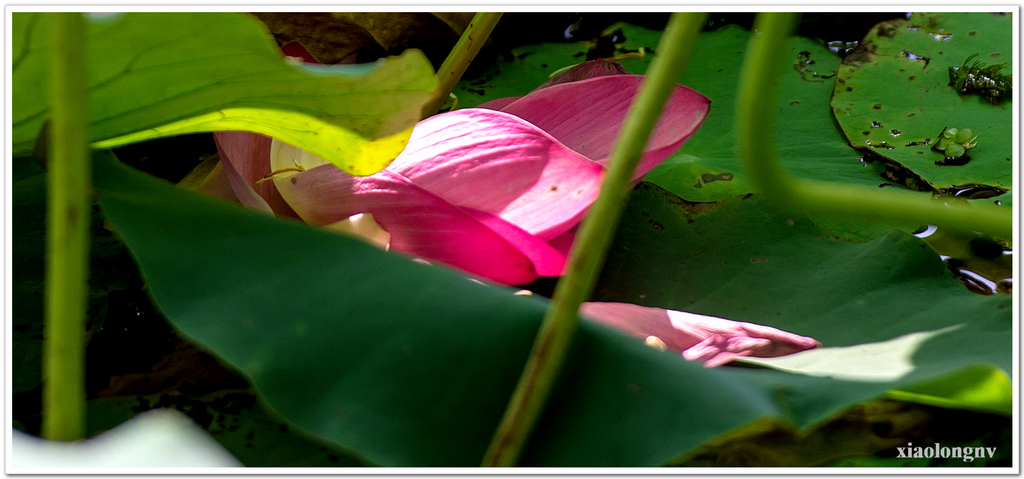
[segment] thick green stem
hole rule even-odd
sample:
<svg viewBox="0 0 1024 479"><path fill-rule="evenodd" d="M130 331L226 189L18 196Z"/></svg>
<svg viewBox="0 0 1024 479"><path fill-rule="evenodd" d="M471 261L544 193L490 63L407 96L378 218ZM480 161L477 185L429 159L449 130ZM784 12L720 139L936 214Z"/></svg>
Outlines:
<svg viewBox="0 0 1024 479"><path fill-rule="evenodd" d="M441 85L434 100L424 108L423 119L437 113L448 98L472 61L478 53L503 14L499 12L481 12L476 14L442 65L437 75Z"/></svg>
<svg viewBox="0 0 1024 479"><path fill-rule="evenodd" d="M795 24L796 15L787 13L761 13L753 24L756 32L752 37L741 75L737 104L737 120L738 154L756 188L784 208L805 213L814 213L867 221L896 224L930 224L953 230L968 232L975 231L1006 239L1012 238L1012 209L986 204L971 204L955 199L933 199L925 194L791 178L781 165L774 139L777 96L779 79L787 60L786 38Z"/></svg>
<svg viewBox="0 0 1024 479"><path fill-rule="evenodd" d="M775 143L775 124L778 87L783 64L781 55L786 46L786 41L797 20L797 15L790 13L761 13L756 18L750 43L741 72L737 102L737 114L736 125L738 142L737 146L739 157L744 160L751 181L758 190L781 199L791 192L791 179L780 164Z"/></svg>
<svg viewBox="0 0 1024 479"><path fill-rule="evenodd" d="M52 102L48 167L46 251L46 277L44 313L43 400L42 435L53 440L74 440L83 437L85 421L84 355L85 343L84 328L87 305L91 171L87 129L88 121L85 55L86 27L83 15L79 13L53 13Z"/></svg>
<svg viewBox="0 0 1024 479"><path fill-rule="evenodd" d="M984 233L1000 239L1012 239L1013 231L1011 209L984 203L969 203L965 199L946 196L934 196L924 193L893 189L880 190L861 186L809 180L794 181L793 192L795 208L804 213L814 213L837 217L897 225L931 224L944 229L970 233L975 231Z"/></svg>
<svg viewBox="0 0 1024 479"><path fill-rule="evenodd" d="M543 321L535 344L503 418L484 458L483 466L510 466L515 465L528 437L542 410L564 360L577 325L579 305L591 295L625 202L632 174L642 154L644 146L674 85L688 65L696 40L707 14L677 13L672 16L644 82L630 111L611 155L611 163L599 196L582 224L569 257L565 274L556 287L551 304Z"/></svg>

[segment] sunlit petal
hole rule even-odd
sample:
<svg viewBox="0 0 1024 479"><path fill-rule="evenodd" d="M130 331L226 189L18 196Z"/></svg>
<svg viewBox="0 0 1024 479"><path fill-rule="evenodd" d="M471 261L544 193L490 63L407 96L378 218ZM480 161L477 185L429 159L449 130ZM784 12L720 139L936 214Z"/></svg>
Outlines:
<svg viewBox="0 0 1024 479"><path fill-rule="evenodd" d="M390 247L390 241L391 235L378 224L374 219L372 214L366 213L360 213L343 220L323 226L326 228L360 238L383 249L388 250Z"/></svg>
<svg viewBox="0 0 1024 479"><path fill-rule="evenodd" d="M604 175L602 166L567 148L545 132L513 115L484 109L465 109L432 117L417 124L407 148L387 169L405 177L417 185L456 205L497 215L544 240L552 239L576 225L587 208L597 198Z"/></svg>
<svg viewBox="0 0 1024 479"><path fill-rule="evenodd" d="M625 120L628 109L645 77L636 75L610 75L591 79L557 85L535 91L505 106L501 110L518 116L537 126L570 148L593 160L606 164L612 147ZM645 148L645 152L633 178L641 177L676 151L699 128L709 110L711 100L691 89L676 84L665 106L664 110Z"/></svg>
<svg viewBox="0 0 1024 479"><path fill-rule="evenodd" d="M302 149L276 139L273 139L269 150L270 166L269 174L270 172L274 178L284 178L299 172L312 169L329 163L321 157Z"/></svg>
<svg viewBox="0 0 1024 479"><path fill-rule="evenodd" d="M335 223L359 213L369 213L381 227L389 233L391 250L440 261L474 274L506 284L524 284L536 279L541 273L561 272L565 258L541 240L494 216L483 212L469 212L419 187L403 177L387 170L368 177L353 177L329 164L288 177L274 180L283 196L305 222L318 225Z"/></svg>
<svg viewBox="0 0 1024 479"><path fill-rule="evenodd" d="M729 320L722 318L624 303L589 302L582 305L580 311L582 315L613 327L638 338L657 337L670 349L681 352L685 359L705 362L706 366L713 367L743 356L770 357L785 355L818 347L820 343L812 338L798 335L767 326Z"/></svg>

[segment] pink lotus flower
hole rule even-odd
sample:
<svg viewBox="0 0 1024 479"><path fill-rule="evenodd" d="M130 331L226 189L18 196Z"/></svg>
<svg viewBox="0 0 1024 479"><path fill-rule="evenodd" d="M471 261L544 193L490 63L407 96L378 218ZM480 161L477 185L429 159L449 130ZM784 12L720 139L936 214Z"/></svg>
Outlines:
<svg viewBox="0 0 1024 479"><path fill-rule="evenodd" d="M234 132L216 134L224 174L207 183L206 191L241 202L247 206L315 224L349 230L408 254L434 259L505 284L524 284L540 276L560 276L576 225L597 196L614 138L642 78L628 75L615 62L597 60L574 66L524 97L498 99L482 106L434 116L417 124L405 150L385 170L367 177L354 177L301 150L260 135ZM646 340L650 346L682 352L683 357L713 367L743 356L776 356L818 347L816 340L764 326L681 312L621 303L583 303L579 314ZM709 110L709 100L691 90L677 86L634 174L635 181L674 152L697 129ZM307 61L316 61L300 44L290 44L284 52Z"/></svg>
<svg viewBox="0 0 1024 479"><path fill-rule="evenodd" d="M243 132L225 132L214 134L231 191L242 204L318 225L341 225L354 215L367 214L388 234L391 249L440 262L504 284L525 284L541 276L561 275L572 232L598 194L610 150L643 77L619 74L553 85L519 98L482 105L501 109L472 108L436 115L417 124L404 151L385 170L367 177L354 177L306 152L259 135ZM677 150L697 130L709 110L709 99L692 90L676 85L633 178L637 180Z"/></svg>

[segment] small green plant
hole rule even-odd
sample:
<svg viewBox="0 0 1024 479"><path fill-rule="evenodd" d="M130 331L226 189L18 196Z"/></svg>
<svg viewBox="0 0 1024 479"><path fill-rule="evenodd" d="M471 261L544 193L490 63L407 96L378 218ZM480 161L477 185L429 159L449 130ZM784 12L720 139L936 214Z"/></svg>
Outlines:
<svg viewBox="0 0 1024 479"><path fill-rule="evenodd" d="M1012 95L1012 75L1003 75L1000 71L1010 66L1006 63L988 65L982 62L977 61L968 67L967 63L979 54L975 53L969 56L960 67L949 67L950 86L954 87L960 94L978 93L991 103L997 104L1004 98Z"/></svg>
<svg viewBox="0 0 1024 479"><path fill-rule="evenodd" d="M967 150L971 149L977 146L977 136L970 127L961 129L946 127L940 134L936 140L932 149L943 152L946 157L942 160L935 161L937 165L962 165L969 161L970 157L966 154Z"/></svg>

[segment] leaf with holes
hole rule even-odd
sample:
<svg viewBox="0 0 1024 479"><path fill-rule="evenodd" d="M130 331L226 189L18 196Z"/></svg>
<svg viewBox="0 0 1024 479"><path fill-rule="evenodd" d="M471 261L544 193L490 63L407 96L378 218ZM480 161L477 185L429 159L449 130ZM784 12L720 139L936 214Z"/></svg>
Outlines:
<svg viewBox="0 0 1024 479"><path fill-rule="evenodd" d="M645 178L688 201L714 201L754 191L735 152L735 101L740 71L750 33L738 27L725 27L700 36L689 70L683 78L683 84L702 92L712 100L712 108L703 127L679 152ZM833 123L828 105L839 60L836 55L814 41L798 36L789 40L779 91L776 141L781 163L795 177L877 186L883 182L873 166L858 160L859 154L851 148Z"/></svg>
<svg viewBox="0 0 1024 479"><path fill-rule="evenodd" d="M858 48L845 59L840 67L831 104L836 118L852 145L898 163L926 182L921 188L947 188L953 185L987 185L1008 188L1012 187L1013 127L1012 121L1013 105L1011 98L994 105L978 94L962 95L950 84L949 67L961 67L970 56L978 54L967 66L978 60L991 65L1012 61L1012 15L985 13L915 13L911 18L883 22L872 29ZM970 162L960 166L935 164L945 159L943 153L932 148L945 128L969 128L978 135L977 146L969 150Z"/></svg>

